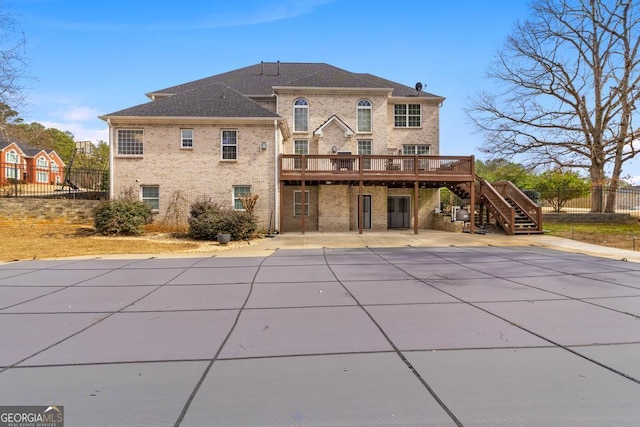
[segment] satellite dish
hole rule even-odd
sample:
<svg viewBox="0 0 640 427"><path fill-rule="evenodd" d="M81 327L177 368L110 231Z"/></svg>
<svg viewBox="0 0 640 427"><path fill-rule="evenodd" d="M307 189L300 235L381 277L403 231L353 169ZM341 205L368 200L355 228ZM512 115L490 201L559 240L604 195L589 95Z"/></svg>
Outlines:
<svg viewBox="0 0 640 427"><path fill-rule="evenodd" d="M420 92L423 88L423 84L421 82L417 82L415 85L415 87L416 91Z"/></svg>

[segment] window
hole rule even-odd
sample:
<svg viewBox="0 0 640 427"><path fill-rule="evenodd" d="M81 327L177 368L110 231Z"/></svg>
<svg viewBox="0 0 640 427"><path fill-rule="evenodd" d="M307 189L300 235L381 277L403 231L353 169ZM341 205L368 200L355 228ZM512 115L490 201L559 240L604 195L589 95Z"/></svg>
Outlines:
<svg viewBox="0 0 640 427"><path fill-rule="evenodd" d="M294 211L293 213L294 217L298 217L302 215L302 191L298 190L294 190ZM305 191L304 210L305 216L309 216L309 191L307 190Z"/></svg>
<svg viewBox="0 0 640 427"><path fill-rule="evenodd" d="M421 127L421 104L396 104L394 107L394 127Z"/></svg>
<svg viewBox="0 0 640 427"><path fill-rule="evenodd" d="M117 134L117 155L130 155L139 156L143 155L143 130L134 130L118 129Z"/></svg>
<svg viewBox="0 0 640 427"><path fill-rule="evenodd" d="M36 165L37 169L36 174L36 178L37 182L42 183L48 183L48 171L45 169L48 169L49 163L46 158L41 156L37 158Z"/></svg>
<svg viewBox="0 0 640 427"><path fill-rule="evenodd" d="M295 140L294 143L294 154L309 154L309 145L308 140Z"/></svg>
<svg viewBox="0 0 640 427"><path fill-rule="evenodd" d="M234 209L239 210L243 210L245 209L242 203L241 198L243 196L251 193L251 186L233 186L233 205Z"/></svg>
<svg viewBox="0 0 640 427"><path fill-rule="evenodd" d="M39 157L37 161L37 167L40 168L48 168L48 161L43 157Z"/></svg>
<svg viewBox="0 0 640 427"><path fill-rule="evenodd" d="M303 98L299 98L294 101L294 132L307 132L308 130L309 104L307 100Z"/></svg>
<svg viewBox="0 0 640 427"><path fill-rule="evenodd" d="M238 130L222 130L222 160L237 160L237 142Z"/></svg>
<svg viewBox="0 0 640 427"><path fill-rule="evenodd" d="M429 146L427 145L403 145L403 155L429 155Z"/></svg>
<svg viewBox="0 0 640 427"><path fill-rule="evenodd" d="M372 140L357 140L358 145L357 147L359 155L372 155ZM363 169L371 169L371 158L367 159L363 159Z"/></svg>
<svg viewBox="0 0 640 427"><path fill-rule="evenodd" d="M193 148L193 129L181 129L181 148Z"/></svg>
<svg viewBox="0 0 640 427"><path fill-rule="evenodd" d="M368 133L372 132L372 103L368 100L359 100L357 107L357 132L362 133Z"/></svg>
<svg viewBox="0 0 640 427"><path fill-rule="evenodd" d="M306 155L309 154L309 145L308 140L294 140L294 154L302 154ZM298 158L294 159L294 168L297 169L301 169L301 164L302 166L301 160L303 159L299 159Z"/></svg>
<svg viewBox="0 0 640 427"><path fill-rule="evenodd" d="M5 155L6 162L10 165L5 166L5 177L8 179L18 179L19 176L18 171L19 156L15 150L9 150Z"/></svg>
<svg viewBox="0 0 640 427"><path fill-rule="evenodd" d="M57 163L53 162L52 161L51 168L52 172L55 173L59 172L59 167Z"/></svg>
<svg viewBox="0 0 640 427"><path fill-rule="evenodd" d="M15 164L19 162L19 157L16 151L15 150L11 150L7 152L5 156L6 160L7 163L11 163Z"/></svg>
<svg viewBox="0 0 640 427"><path fill-rule="evenodd" d="M141 195L142 201L146 203L152 210L159 210L159 186L141 186Z"/></svg>
<svg viewBox="0 0 640 427"><path fill-rule="evenodd" d="M429 146L425 144L417 144L413 145L403 145L403 155L411 156L416 155L429 155ZM403 166L404 170L414 170L414 158L403 160ZM419 159L418 164L418 170L427 170L429 165L429 159Z"/></svg>

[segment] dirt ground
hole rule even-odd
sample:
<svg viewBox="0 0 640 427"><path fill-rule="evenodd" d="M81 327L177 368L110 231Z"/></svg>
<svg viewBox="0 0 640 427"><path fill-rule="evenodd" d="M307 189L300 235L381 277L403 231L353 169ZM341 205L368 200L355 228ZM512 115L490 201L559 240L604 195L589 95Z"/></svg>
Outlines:
<svg viewBox="0 0 640 427"><path fill-rule="evenodd" d="M22 224L0 225L0 262L17 260L54 258L89 255L120 254L151 254L212 252L232 249L249 244L245 241L233 241L226 245L221 245L216 242L190 240L185 237L174 237L171 233L155 231L151 231L140 237L112 237L98 235L90 225L47 224Z"/></svg>
<svg viewBox="0 0 640 427"><path fill-rule="evenodd" d="M131 254L178 254L223 251L255 243L255 240L249 242L243 241L221 245L216 242L191 240L185 237L176 237L171 233L151 229L142 237L111 237L98 235L91 225L73 225L44 223L30 224L0 224L0 262L7 261L33 259L45 259L76 256ZM640 236L640 226L630 228L607 226L600 227L575 225L551 226L545 228L549 228L548 234L603 246L632 250L640 250L640 242L633 236Z"/></svg>

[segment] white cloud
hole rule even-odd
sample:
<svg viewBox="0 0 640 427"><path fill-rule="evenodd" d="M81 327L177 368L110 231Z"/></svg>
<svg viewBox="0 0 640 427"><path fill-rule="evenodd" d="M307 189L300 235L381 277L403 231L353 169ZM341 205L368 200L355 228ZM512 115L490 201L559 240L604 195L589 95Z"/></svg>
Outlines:
<svg viewBox="0 0 640 427"><path fill-rule="evenodd" d="M54 113L54 115L61 118L65 121L76 122L81 121L92 120L96 118L99 114L98 110L94 108L86 106L78 106L76 107L71 107L68 109Z"/></svg>

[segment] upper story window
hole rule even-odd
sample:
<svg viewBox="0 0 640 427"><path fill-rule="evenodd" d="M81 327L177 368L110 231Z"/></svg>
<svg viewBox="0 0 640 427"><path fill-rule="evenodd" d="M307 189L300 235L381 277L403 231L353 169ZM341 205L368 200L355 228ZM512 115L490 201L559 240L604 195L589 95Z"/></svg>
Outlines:
<svg viewBox="0 0 640 427"><path fill-rule="evenodd" d="M222 160L237 160L238 138L238 130L222 130L221 140L222 150Z"/></svg>
<svg viewBox="0 0 640 427"><path fill-rule="evenodd" d="M51 164L51 168L52 172L57 173L59 171L59 167L57 163L53 162Z"/></svg>
<svg viewBox="0 0 640 427"><path fill-rule="evenodd" d="M368 133L372 132L372 105L369 100L363 99L358 102L357 109L357 132L362 133Z"/></svg>
<svg viewBox="0 0 640 427"><path fill-rule="evenodd" d="M303 98L299 98L294 101L294 132L307 132L309 127L309 104L307 100Z"/></svg>
<svg viewBox="0 0 640 427"><path fill-rule="evenodd" d="M8 163L12 163L14 164L19 163L19 157L16 151L12 149L5 154L6 162Z"/></svg>
<svg viewBox="0 0 640 427"><path fill-rule="evenodd" d="M39 157L37 160L37 167L40 168L47 168L49 165L47 160L43 157Z"/></svg>
<svg viewBox="0 0 640 427"><path fill-rule="evenodd" d="M429 145L423 144L411 144L407 145L403 145L403 155L429 155Z"/></svg>
<svg viewBox="0 0 640 427"><path fill-rule="evenodd" d="M394 127L421 127L421 104L394 104Z"/></svg>
<svg viewBox="0 0 640 427"><path fill-rule="evenodd" d="M294 140L294 154L309 154L309 141L305 139L299 140L301 139L298 139Z"/></svg>
<svg viewBox="0 0 640 427"><path fill-rule="evenodd" d="M358 140L357 143L358 155L372 155L372 140ZM371 158L363 159L363 165L364 169L371 169L371 160Z"/></svg>
<svg viewBox="0 0 640 427"><path fill-rule="evenodd" d="M181 129L181 148L193 148L193 129Z"/></svg>
<svg viewBox="0 0 640 427"><path fill-rule="evenodd" d="M128 155L139 156L143 155L143 135L144 133L142 129L117 129L117 155Z"/></svg>

